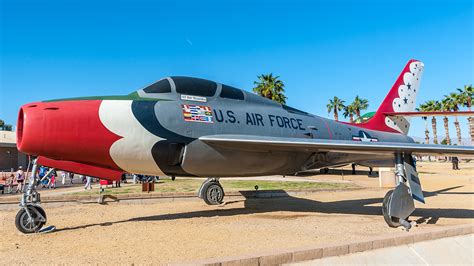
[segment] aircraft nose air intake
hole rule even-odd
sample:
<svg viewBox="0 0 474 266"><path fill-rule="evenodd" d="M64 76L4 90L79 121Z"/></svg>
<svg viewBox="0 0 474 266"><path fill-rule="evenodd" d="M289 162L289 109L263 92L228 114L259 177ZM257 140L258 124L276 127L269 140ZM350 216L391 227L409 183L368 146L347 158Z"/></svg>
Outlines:
<svg viewBox="0 0 474 266"><path fill-rule="evenodd" d="M16 131L17 145L19 149L21 147L23 131L23 120L24 116L23 112L23 108L20 108L20 109L17 121L17 133Z"/></svg>
<svg viewBox="0 0 474 266"><path fill-rule="evenodd" d="M31 103L33 104L28 104L21 107L19 113L17 123L17 146L20 151L27 154L33 155L37 155L41 150L41 142L42 122L43 116L38 103Z"/></svg>

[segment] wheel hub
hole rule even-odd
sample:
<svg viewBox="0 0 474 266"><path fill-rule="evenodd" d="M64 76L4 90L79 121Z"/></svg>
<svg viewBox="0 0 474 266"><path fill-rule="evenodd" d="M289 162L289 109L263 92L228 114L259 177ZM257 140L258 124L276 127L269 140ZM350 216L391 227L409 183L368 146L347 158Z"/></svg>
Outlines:
<svg viewBox="0 0 474 266"><path fill-rule="evenodd" d="M217 202L219 202L221 197L220 189L216 186L215 186L209 189L209 197L212 201Z"/></svg>

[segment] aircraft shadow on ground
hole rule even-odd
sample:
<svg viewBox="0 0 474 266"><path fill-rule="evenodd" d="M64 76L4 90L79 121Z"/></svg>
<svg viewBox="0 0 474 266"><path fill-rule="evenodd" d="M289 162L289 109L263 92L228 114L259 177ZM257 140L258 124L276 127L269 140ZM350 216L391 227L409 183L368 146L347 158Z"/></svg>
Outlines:
<svg viewBox="0 0 474 266"><path fill-rule="evenodd" d="M352 176L352 170L348 169L345 169L337 168L335 169L329 169L328 173L322 173L318 170L303 172L297 174L297 176L302 176L302 177L306 176L325 175L346 176ZM365 175L371 177L379 177L378 172L374 170L371 175L368 170L356 170L356 175Z"/></svg>
<svg viewBox="0 0 474 266"><path fill-rule="evenodd" d="M382 216L381 205L383 198L344 200L329 202L323 202L301 198L297 198L286 194L286 197L272 198L247 198L244 200L244 207L240 208L224 209L215 209L169 214L146 216L111 222L89 224L75 227L58 228L56 232L66 231L86 228L96 226L109 226L122 223L146 221L164 221L196 218L223 217L242 215L267 213L284 211L289 212L295 212L335 214L373 215ZM474 218L474 210L470 209L453 209L423 208L419 205L417 206L421 208L416 209L413 215L422 217L417 220L417 223L422 223L435 224L441 218L456 218L461 219L470 218ZM458 186L430 192L424 192L426 197L433 197L442 194L474 194L474 192L447 192L463 186ZM280 190L279 193L285 194L285 191ZM231 204L242 201L234 201L229 203ZM242 192L243 196L247 193Z"/></svg>

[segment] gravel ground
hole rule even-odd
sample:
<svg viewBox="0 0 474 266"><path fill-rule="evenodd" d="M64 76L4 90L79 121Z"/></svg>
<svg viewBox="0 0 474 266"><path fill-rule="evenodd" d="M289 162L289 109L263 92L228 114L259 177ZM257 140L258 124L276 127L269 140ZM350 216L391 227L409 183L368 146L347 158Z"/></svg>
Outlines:
<svg viewBox="0 0 474 266"><path fill-rule="evenodd" d="M200 201L181 201L142 205L98 204L65 206L47 209L49 223L57 226L58 230L54 233L35 235L23 235L17 232L14 226L15 211L1 211L0 216L0 264L112 264L192 262L201 259L230 256L358 240L381 235L399 234L402 230L389 228L384 223L380 208L386 189L377 189L378 179L360 175L343 177L352 182L365 185L365 190L336 192L321 192L299 198L266 199L229 202L221 206L208 206ZM428 204L417 204L418 208L412 218L421 224L413 232L441 226L474 222L474 163L461 164L462 171L451 171L447 163L421 163L419 169ZM328 179L342 179L339 174L311 177Z"/></svg>

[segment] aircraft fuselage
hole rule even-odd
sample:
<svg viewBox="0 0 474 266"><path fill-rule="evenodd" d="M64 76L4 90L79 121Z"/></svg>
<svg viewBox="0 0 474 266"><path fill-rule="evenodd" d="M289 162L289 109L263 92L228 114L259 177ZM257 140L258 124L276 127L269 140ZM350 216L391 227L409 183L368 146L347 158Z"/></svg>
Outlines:
<svg viewBox="0 0 474 266"><path fill-rule="evenodd" d="M56 160L71 161L134 173L154 175L200 176L245 176L283 174L288 175L311 169L341 165L353 162L366 165L393 165L393 156L376 156L368 154L352 154L332 152L271 151L267 150L230 149L223 147L212 147L198 139L203 136L232 134L300 138L311 138L335 140L402 142L414 142L411 138L401 134L364 129L352 124L335 121L310 114L272 101L250 93L217 83L213 89L197 91L187 90L188 94L181 93L177 85L179 78L168 78L163 80L172 84L165 92L157 93L146 88L126 96L85 98L49 101L24 105L20 111L19 126L19 147L27 153L42 156Z"/></svg>

